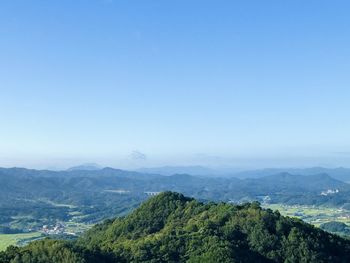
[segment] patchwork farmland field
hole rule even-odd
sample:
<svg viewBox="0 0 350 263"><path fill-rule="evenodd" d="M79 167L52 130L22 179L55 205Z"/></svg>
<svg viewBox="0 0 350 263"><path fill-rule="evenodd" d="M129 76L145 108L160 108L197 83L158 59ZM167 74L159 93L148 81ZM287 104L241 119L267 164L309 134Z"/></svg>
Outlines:
<svg viewBox="0 0 350 263"><path fill-rule="evenodd" d="M306 222L318 227L324 223L335 221L344 223L350 226L350 211L348 210L337 208L333 208L318 206L295 205L289 206L291 205L275 204L263 204L262 206L265 208L269 208L273 210L278 210L282 215L299 218Z"/></svg>
<svg viewBox="0 0 350 263"><path fill-rule="evenodd" d="M11 234L0 234L0 251L1 251L5 250L8 246L13 245L22 245L30 241L32 241L36 239L38 239L42 236L41 233L37 232L33 232L33 233Z"/></svg>

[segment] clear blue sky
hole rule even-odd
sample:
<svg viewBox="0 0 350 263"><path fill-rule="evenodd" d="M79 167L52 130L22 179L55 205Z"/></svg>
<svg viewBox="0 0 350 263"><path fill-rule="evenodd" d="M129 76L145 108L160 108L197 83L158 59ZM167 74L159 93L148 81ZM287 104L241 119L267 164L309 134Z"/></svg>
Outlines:
<svg viewBox="0 0 350 263"><path fill-rule="evenodd" d="M259 162L259 166L286 165L350 165L350 1L222 1L186 0L166 1L70 0L34 1L2 0L0 6L0 166L14 165L40 167L69 165L73 163L93 161L113 166L145 166L167 164L221 164L237 166Z"/></svg>

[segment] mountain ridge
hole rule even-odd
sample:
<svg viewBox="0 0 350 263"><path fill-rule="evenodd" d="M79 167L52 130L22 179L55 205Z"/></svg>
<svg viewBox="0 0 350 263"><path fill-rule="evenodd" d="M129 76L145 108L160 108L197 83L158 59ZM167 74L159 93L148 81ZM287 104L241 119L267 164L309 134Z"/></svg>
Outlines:
<svg viewBox="0 0 350 263"><path fill-rule="evenodd" d="M316 228L299 220L282 216L276 211L262 209L257 202L237 206L224 203L202 203L178 193L170 192L163 192L145 202L133 212L125 217L109 220L97 225L90 230L76 242L71 242L48 240L36 241L23 248L9 247L6 252L0 253L0 263L31 262L41 263L52 262L61 263L72 262L79 263L106 262L119 262L123 263L132 262L186 262L190 263L199 262L227 263L232 262L259 262L263 263L296 262L309 262L313 263L326 262L350 262L350 241Z"/></svg>

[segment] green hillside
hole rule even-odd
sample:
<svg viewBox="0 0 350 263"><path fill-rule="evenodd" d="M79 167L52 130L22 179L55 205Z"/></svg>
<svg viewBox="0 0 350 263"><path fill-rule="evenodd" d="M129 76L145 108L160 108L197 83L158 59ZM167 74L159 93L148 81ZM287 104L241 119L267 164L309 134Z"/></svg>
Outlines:
<svg viewBox="0 0 350 263"><path fill-rule="evenodd" d="M262 209L258 203L254 203L238 206L222 203L213 203L205 204L177 193L165 192L145 202L137 209L126 217L107 221L94 227L76 242L69 242L49 240L36 241L25 247L21 248L10 247L6 252L0 254L0 262L65 262L172 262L346 262L350 262L350 241L316 228L299 220L281 216L278 212Z"/></svg>

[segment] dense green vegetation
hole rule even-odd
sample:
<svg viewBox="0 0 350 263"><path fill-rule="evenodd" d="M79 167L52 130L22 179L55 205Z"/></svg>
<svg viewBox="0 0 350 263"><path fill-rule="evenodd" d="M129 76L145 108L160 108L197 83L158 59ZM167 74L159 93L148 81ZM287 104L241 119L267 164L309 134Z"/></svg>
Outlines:
<svg viewBox="0 0 350 263"><path fill-rule="evenodd" d="M320 225L320 228L326 231L334 233L341 235L350 235L350 227L344 223L340 222L333 221L331 222L324 223Z"/></svg>
<svg viewBox="0 0 350 263"><path fill-rule="evenodd" d="M223 203L202 203L177 193L165 192L145 202L137 209L126 217L109 220L95 226L77 241L71 242L64 241L44 240L33 242L28 246L20 248L9 247L6 252L0 254L0 262L6 263L13 262L58 262L177 262L347 262L350 262L350 241L316 228L299 220L282 216L277 212L263 209L256 203L240 205L234 205Z"/></svg>

